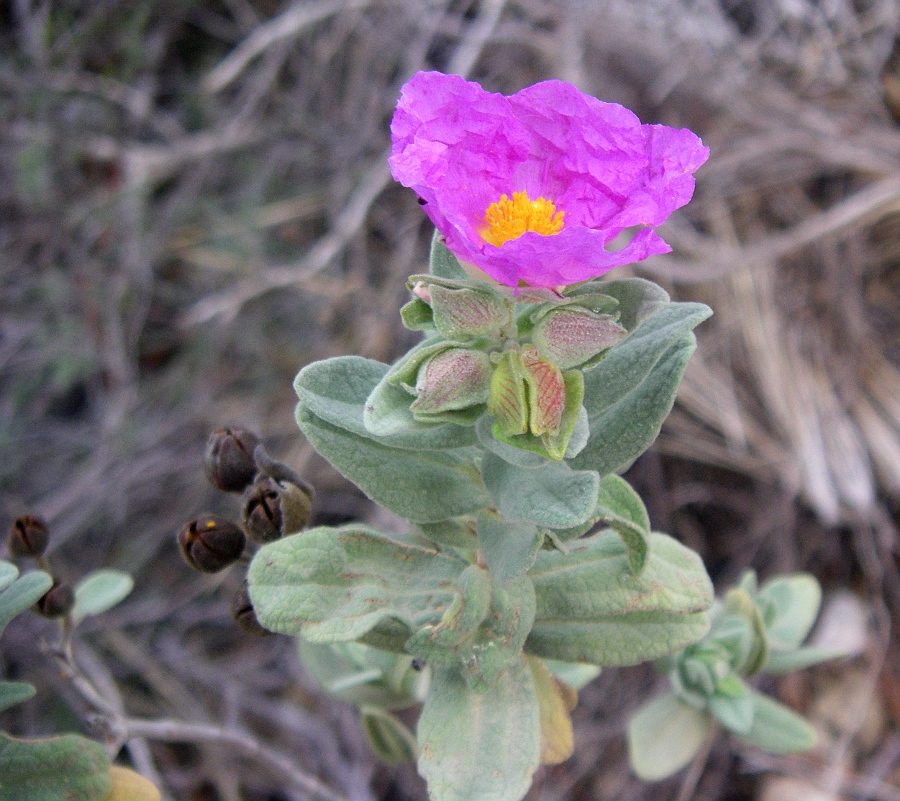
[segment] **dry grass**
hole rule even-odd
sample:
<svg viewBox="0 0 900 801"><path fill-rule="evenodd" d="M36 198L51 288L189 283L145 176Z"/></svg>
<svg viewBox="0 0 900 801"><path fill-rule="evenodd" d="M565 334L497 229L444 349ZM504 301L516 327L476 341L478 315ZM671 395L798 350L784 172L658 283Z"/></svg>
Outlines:
<svg viewBox="0 0 900 801"><path fill-rule="evenodd" d="M27 510L46 516L55 532L53 563L69 579L100 565L124 567L138 576L135 598L83 632L78 651L88 671L129 716L185 721L193 732L135 730L128 756L178 800L303 799L302 780L284 773L281 757L349 799L420 799L423 787L411 769L389 772L373 764L348 708L323 698L305 678L286 639L248 641L229 624L227 594L239 580L195 579L173 554L173 534L190 515L232 507L205 488L199 467L206 431L225 421L262 430L271 451L303 470L320 487L321 519L371 514L366 503L308 449L293 426L291 380L302 364L329 355L354 352L389 362L412 341L398 321L405 277L422 266L428 233L413 195L391 184L385 161L388 122L401 83L420 67L461 72L506 93L546 77L563 77L596 96L630 105L645 121L692 127L712 148L693 203L666 225L675 253L634 268L684 298L700 298L715 308L657 449L640 460L629 477L646 493L654 522L702 552L717 580L728 581L751 564L763 573L810 568L832 589L851 588L873 609L873 647L857 664L883 718L878 738L863 739L864 720L833 731L827 746L809 758L764 760L720 742L695 773L652 788L631 778L623 761L623 712L653 686L649 670L609 671L581 697L578 754L564 765L540 774L530 799L749 799L763 791L759 774L791 773L848 798L896 799L900 746L900 651L888 625L900 612L896 515L900 493L900 127L900 58L895 53L900 15L896 0L556 0L313 0L291 4L260 0L37 3L19 0L0 15L0 250L3 260L0 332L0 507L8 519ZM77 712L75 719L47 693L2 718L8 729L24 733L82 725L85 705L33 644L43 625L29 617L8 630L3 641L6 670L57 688ZM782 696L806 708L837 668L778 684ZM215 733L254 731L276 754L255 754Z"/></svg>

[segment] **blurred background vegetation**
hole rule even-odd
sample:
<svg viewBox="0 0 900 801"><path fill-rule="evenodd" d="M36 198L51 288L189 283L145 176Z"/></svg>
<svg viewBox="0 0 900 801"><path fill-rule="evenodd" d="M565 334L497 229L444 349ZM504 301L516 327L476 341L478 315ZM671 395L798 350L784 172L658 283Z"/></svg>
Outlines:
<svg viewBox="0 0 900 801"><path fill-rule="evenodd" d="M607 671L583 693L575 714L577 754L564 765L540 771L528 799L900 800L900 642L889 624L900 619L900 120L900 3L890 0L15 0L0 7L0 505L5 521L29 511L51 525L53 568L69 581L101 565L130 571L138 588L123 606L85 626L76 647L87 672L132 714L238 727L282 751L347 799L420 799L425 787L412 768L384 769L370 756L350 708L323 695L304 673L288 638L253 639L233 627L228 602L242 579L193 575L177 554L173 537L185 521L205 511L235 514L237 504L206 486L200 465L207 434L224 423L259 431L271 451L317 485L317 521L389 520L313 453L294 426L291 381L312 360L348 352L391 362L416 339L398 324L406 275L423 269L430 232L413 194L391 183L387 167L388 125L400 86L419 68L458 72L506 94L548 77L566 79L599 98L628 105L645 121L690 127L712 148L694 199L662 231L675 253L617 272L650 277L680 299L702 299L714 308L670 419L657 445L627 476L646 497L654 525L699 550L720 588L751 566L763 577L800 568L815 573L827 590L824 632L859 652L855 658L783 679L768 688L817 722L823 744L808 756L765 758L722 737L697 769L656 786L643 784L628 773L623 736L627 713L658 686L649 667ZM176 801L277 801L307 797L285 788L277 773L217 742L133 742L128 756ZM37 698L0 716L0 728L22 735L92 729L83 704L40 649L53 624L25 614L5 632L0 666L6 677L36 681Z"/></svg>

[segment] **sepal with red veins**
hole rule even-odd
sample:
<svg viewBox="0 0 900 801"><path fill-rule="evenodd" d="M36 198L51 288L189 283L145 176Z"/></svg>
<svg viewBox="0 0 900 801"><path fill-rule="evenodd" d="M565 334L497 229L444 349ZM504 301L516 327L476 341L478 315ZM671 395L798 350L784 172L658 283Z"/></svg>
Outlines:
<svg viewBox="0 0 900 801"><path fill-rule="evenodd" d="M536 323L531 339L542 356L562 369L580 368L585 369L596 364L604 353L626 335L627 331L609 314L597 314L575 305L570 305L550 311Z"/></svg>
<svg viewBox="0 0 900 801"><path fill-rule="evenodd" d="M433 419L434 415L465 410L483 406L489 398L491 375L491 365L489 356L483 352L459 347L450 347L430 356L418 369L415 387L416 398L409 408L417 418Z"/></svg>
<svg viewBox="0 0 900 801"><path fill-rule="evenodd" d="M487 404L488 411L495 419L492 432L499 439L504 440L510 437L524 434L528 431L529 411L526 386L520 356L518 350L509 350L495 356L495 365L491 381L490 392Z"/></svg>

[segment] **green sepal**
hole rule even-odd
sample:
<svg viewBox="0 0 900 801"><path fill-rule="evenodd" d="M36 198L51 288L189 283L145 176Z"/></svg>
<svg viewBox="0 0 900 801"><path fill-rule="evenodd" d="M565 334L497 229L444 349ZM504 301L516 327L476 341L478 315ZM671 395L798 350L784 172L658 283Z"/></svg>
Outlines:
<svg viewBox="0 0 900 801"><path fill-rule="evenodd" d="M36 691L33 685L23 682L14 682L0 681L0 712L10 707L28 700L35 695Z"/></svg>
<svg viewBox="0 0 900 801"><path fill-rule="evenodd" d="M526 652L547 658L607 666L624 666L662 657L700 640L709 630L710 622L706 612L713 600L712 584L698 555L666 535L651 533L649 555L641 575L633 574L628 563L628 552L618 535L608 530L577 541L567 553L547 550L541 551L528 575L534 583L537 601L535 622L525 646Z"/></svg>
<svg viewBox="0 0 900 801"><path fill-rule="evenodd" d="M17 739L0 732L0 801L104 801L111 791L110 760L105 749L98 743L76 734L40 739Z"/></svg>
<svg viewBox="0 0 900 801"><path fill-rule="evenodd" d="M420 298L416 297L404 305L400 310L401 321L407 329L415 331L424 331L436 329L433 317L433 311L430 305Z"/></svg>
<svg viewBox="0 0 900 801"><path fill-rule="evenodd" d="M462 342L481 337L497 338L501 331L510 327L514 318L514 303L485 285L475 288L450 288L434 283L427 287L431 297L434 324L440 334L447 339Z"/></svg>
<svg viewBox="0 0 900 801"><path fill-rule="evenodd" d="M509 350L496 357L487 409L495 419L493 428L494 434L499 440L526 433L528 429L529 412L526 387L519 352L515 350Z"/></svg>
<svg viewBox="0 0 900 801"><path fill-rule="evenodd" d="M492 367L489 356L482 351L454 347L441 351L423 362L418 371L415 388L417 395L409 409L418 420L423 414L433 419L438 415L478 409L478 417L485 411L490 389ZM477 417L472 420L473 425Z"/></svg>
<svg viewBox="0 0 900 801"><path fill-rule="evenodd" d="M562 370L580 368L588 362L595 362L600 354L609 349L625 336L626 330L610 315L599 315L579 306L551 309L540 317L532 333L532 340L539 350L542 356L555 364Z"/></svg>
<svg viewBox="0 0 900 801"><path fill-rule="evenodd" d="M418 770L428 783L429 798L434 801L520 801L530 786L540 759L540 712L532 672L521 655L508 669L500 681L483 692L474 692L458 668L436 668L431 689L417 725L419 752Z"/></svg>
<svg viewBox="0 0 900 801"><path fill-rule="evenodd" d="M673 694L669 693L661 696L642 706L631 718L628 725L628 743L630 763L637 776L646 781L658 781L670 776L687 765L699 751L712 730L712 719L707 713L684 703Z"/></svg>
<svg viewBox="0 0 900 801"><path fill-rule="evenodd" d="M465 561L451 552L441 552L393 539L388 535L363 525L349 525L339 528L317 527L264 546L254 556L247 573L249 592L254 609L261 624L272 631L299 636L314 642L347 642L359 639L385 622L395 638L407 638L422 626L437 624L454 598L458 579L467 566Z"/></svg>
<svg viewBox="0 0 900 801"><path fill-rule="evenodd" d="M508 522L522 521L553 529L566 529L586 521L596 508L600 479L594 471L574 471L564 462L547 462L543 466L532 469L513 466L491 452L482 457L481 470L484 481L499 511Z"/></svg>

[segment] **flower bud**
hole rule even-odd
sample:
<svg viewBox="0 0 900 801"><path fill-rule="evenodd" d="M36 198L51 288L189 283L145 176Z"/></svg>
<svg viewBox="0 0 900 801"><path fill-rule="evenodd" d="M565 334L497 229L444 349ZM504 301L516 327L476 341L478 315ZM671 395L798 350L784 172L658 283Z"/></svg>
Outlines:
<svg viewBox="0 0 900 801"><path fill-rule="evenodd" d="M271 635L273 633L262 626L259 622L252 605L246 584L244 584L239 592L233 597L231 609L232 617L241 629L249 634L262 637Z"/></svg>
<svg viewBox="0 0 900 801"><path fill-rule="evenodd" d="M229 566L239 559L244 550L246 539L240 528L229 521L211 515L202 517L187 524L178 535L178 541L184 558L191 567L202 572L215 573Z"/></svg>
<svg viewBox="0 0 900 801"><path fill-rule="evenodd" d="M473 339L484 336L496 335L501 329L510 325L513 319L514 309L513 303L496 292L486 288L450 288L435 284L428 288L430 293L429 301L433 311L435 328L447 339L456 341Z"/></svg>
<svg viewBox="0 0 900 801"><path fill-rule="evenodd" d="M518 351L510 350L505 352L498 358L493 372L488 402L488 411L496 420L497 434L504 437L510 437L526 433L528 426L528 407L525 383Z"/></svg>
<svg viewBox="0 0 900 801"><path fill-rule="evenodd" d="M412 413L431 414L466 409L486 402L490 393L491 365L489 355L480 351L458 348L449 348L429 358L419 369L415 388L418 398L409 406Z"/></svg>
<svg viewBox="0 0 900 801"><path fill-rule="evenodd" d="M205 458L206 473L211 483L220 490L231 492L242 492L253 480L257 472L257 467L252 454L259 443L258 437L246 429L224 427L212 433L207 443Z"/></svg>
<svg viewBox="0 0 900 801"><path fill-rule="evenodd" d="M15 557L31 557L36 558L44 555L49 539L49 531L44 521L34 516L26 515L15 520L9 532L8 543L10 554Z"/></svg>
<svg viewBox="0 0 900 801"><path fill-rule="evenodd" d="M618 342L628 332L608 315L598 315L572 305L548 313L539 320L531 338L542 356L563 370L580 367Z"/></svg>
<svg viewBox="0 0 900 801"><path fill-rule="evenodd" d="M527 388L529 411L529 432L535 436L546 434L556 435L559 431L563 413L566 405L566 388L562 373L556 365L541 357L537 347L527 344L521 350L520 356L523 374Z"/></svg>
<svg viewBox="0 0 900 801"><path fill-rule="evenodd" d="M74 605L75 598L73 589L67 584L54 580L53 586L35 603L36 611L41 615L48 618L57 618L68 614Z"/></svg>
<svg viewBox="0 0 900 801"><path fill-rule="evenodd" d="M244 499L242 522L247 535L255 542L263 544L277 540L285 535L297 532L306 527L311 516L312 494L307 487L285 479L280 480L267 476L257 480L248 490Z"/></svg>

